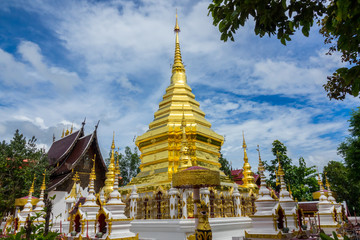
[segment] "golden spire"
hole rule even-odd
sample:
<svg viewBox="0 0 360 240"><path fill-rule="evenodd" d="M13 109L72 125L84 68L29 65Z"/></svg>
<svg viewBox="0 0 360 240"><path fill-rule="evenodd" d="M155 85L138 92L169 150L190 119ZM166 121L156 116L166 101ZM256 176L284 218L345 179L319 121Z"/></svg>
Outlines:
<svg viewBox="0 0 360 240"><path fill-rule="evenodd" d="M65 135L64 130L65 129L63 129L61 137L62 138L65 136L64 133Z"/></svg>
<svg viewBox="0 0 360 240"><path fill-rule="evenodd" d="M33 181L31 187L29 191L29 193L30 199L32 197L32 193L34 193L34 183L36 179L35 174L34 175Z"/></svg>
<svg viewBox="0 0 360 240"><path fill-rule="evenodd" d="M69 130L67 129L65 133L65 136L68 136L69 134Z"/></svg>
<svg viewBox="0 0 360 240"><path fill-rule="evenodd" d="M257 149L259 157L259 160L258 171L261 172L265 171L265 169L261 159L260 150L259 145L257 145Z"/></svg>
<svg viewBox="0 0 360 240"><path fill-rule="evenodd" d="M277 152L277 156L279 167L278 165L278 170L277 175L280 176L284 176L285 175L283 169L282 169L280 160L279 156L279 152Z"/></svg>
<svg viewBox="0 0 360 240"><path fill-rule="evenodd" d="M93 165L90 176L90 180L96 180L96 176L95 167L96 154L94 154L94 158L91 160L93 161Z"/></svg>
<svg viewBox="0 0 360 240"><path fill-rule="evenodd" d="M176 12L176 21L174 29L175 35L176 33L175 50L174 63L172 69L172 73L171 82L172 84L179 83L186 83L185 67L184 66L182 62L181 52L180 49L179 36L180 28L178 24L178 17Z"/></svg>
<svg viewBox="0 0 360 240"><path fill-rule="evenodd" d="M71 190L68 196L64 198L67 200L69 198L73 198L74 200L74 202L77 197L77 191L76 186L77 182L81 179L79 179L79 175L77 171L76 171L72 178L72 179L74 182ZM75 169L72 169L72 173L74 170Z"/></svg>
<svg viewBox="0 0 360 240"><path fill-rule="evenodd" d="M73 132L73 123L70 130L70 134L74 133Z"/></svg>
<svg viewBox="0 0 360 240"><path fill-rule="evenodd" d="M46 190L46 181L45 183L46 177L46 168L45 171L43 174L43 181L40 189L43 191Z"/></svg>
<svg viewBox="0 0 360 240"><path fill-rule="evenodd" d="M94 154L94 158L92 159L93 165L93 167L92 167L89 179L90 180L88 190L89 188L89 193L86 199L86 203L84 204L89 205L94 204L96 201L94 186L94 181L96 180L95 163L96 158L96 154Z"/></svg>
<svg viewBox="0 0 360 240"><path fill-rule="evenodd" d="M245 141L244 132L243 130L243 142L244 156L244 162L247 163L248 163L248 158L246 150L247 146Z"/></svg>
<svg viewBox="0 0 360 240"><path fill-rule="evenodd" d="M253 172L251 171L251 167L248 161L248 157L247 155L246 148L247 146L245 141L244 132L243 133L243 141L244 157L243 174L243 183L244 187L251 188L257 188L257 186L254 179Z"/></svg>
<svg viewBox="0 0 360 240"><path fill-rule="evenodd" d="M113 138L111 148L111 152L110 163L108 167L108 170L106 174L106 177L104 189L105 197L106 197L113 191L113 187L115 175L115 153L114 155L115 149L115 144L114 142L115 132L113 132Z"/></svg>
<svg viewBox="0 0 360 240"><path fill-rule="evenodd" d="M327 178L327 174L328 173L324 172L325 176L325 179L327 190L330 191L330 185Z"/></svg>

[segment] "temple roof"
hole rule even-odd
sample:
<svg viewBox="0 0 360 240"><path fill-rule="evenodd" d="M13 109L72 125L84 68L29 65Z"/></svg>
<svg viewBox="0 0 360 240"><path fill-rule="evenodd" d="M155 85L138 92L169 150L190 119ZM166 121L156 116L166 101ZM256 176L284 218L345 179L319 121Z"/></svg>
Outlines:
<svg viewBox="0 0 360 240"><path fill-rule="evenodd" d="M54 142L50 148L48 154L50 165L53 165L54 167L51 172L50 181L48 185L48 190L52 190L56 188L62 184L71 177L74 173L73 171L81 161L84 157L87 152L96 153L98 160L100 160L103 169L107 169L101 154L99 146L97 140L97 128L95 128L94 132L88 135L84 136L84 122L81 129L59 140ZM93 146L91 151L90 146Z"/></svg>
<svg viewBox="0 0 360 240"><path fill-rule="evenodd" d="M49 163L50 165L54 165L58 162L64 157L65 157L67 153L71 150L75 143L78 138L83 135L83 128L81 128L81 129L77 131L54 142L53 143L50 148L48 152Z"/></svg>

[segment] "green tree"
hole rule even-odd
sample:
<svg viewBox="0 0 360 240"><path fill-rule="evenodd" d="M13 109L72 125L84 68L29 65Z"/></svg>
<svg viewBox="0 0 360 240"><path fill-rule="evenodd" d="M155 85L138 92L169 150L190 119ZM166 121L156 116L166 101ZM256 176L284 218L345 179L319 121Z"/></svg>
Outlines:
<svg viewBox="0 0 360 240"><path fill-rule="evenodd" d="M1 217L5 214L14 210L16 198L27 196L34 176L36 176L34 196L39 196L40 188L43 178L43 174L48 165L47 157L43 150L36 147L36 138L33 137L27 141L23 134L20 134L19 130L16 130L13 139L8 143L4 141L0 144L0 211Z"/></svg>
<svg viewBox="0 0 360 240"><path fill-rule="evenodd" d="M124 152L124 153L115 152L115 159L119 159L120 172L122 172L120 174L122 178L120 182L121 185L123 186L129 183L133 177L134 177L140 172L140 168L139 168L141 161L140 157L138 153L137 147L134 147L133 152L129 146L126 146ZM105 158L105 162L108 166L110 162L110 157L106 159ZM111 150L109 155L110 156L111 156Z"/></svg>
<svg viewBox="0 0 360 240"><path fill-rule="evenodd" d="M219 162L221 165L220 170L224 172L226 176L227 175L230 179L232 179L231 170L232 167L228 160L225 158L224 158L222 153L220 153Z"/></svg>
<svg viewBox="0 0 360 240"><path fill-rule="evenodd" d="M301 201L305 200L309 201L313 199L311 194L319 189L318 183L316 177L317 173L316 172L315 166L307 167L305 160L300 156L298 166L292 164L290 171L288 171L288 185L289 183L292 191L292 194L294 198Z"/></svg>
<svg viewBox="0 0 360 240"><path fill-rule="evenodd" d="M125 146L125 154L120 154L119 161L119 162L121 173L122 180L121 185L125 185L129 183L133 177L134 177L140 172L140 168L139 168L141 161L141 160L138 153L137 147L134 147L133 151L131 151L131 148L127 146L126 148Z"/></svg>
<svg viewBox="0 0 360 240"><path fill-rule="evenodd" d="M285 174L284 176L284 180L288 188L290 187L292 192L293 197L299 200L312 200L312 193L318 190L318 186L316 178L316 173L315 166L307 167L305 160L301 156L299 159L298 166L292 164L292 160L287 155L287 147L282 143L278 140L275 140L272 145L273 145L272 152L276 158L270 161L270 163L264 162L265 169L270 172L270 177L268 181L272 188L276 189L278 191L280 187L276 185L276 172L278 168L278 162L280 162Z"/></svg>
<svg viewBox="0 0 360 240"><path fill-rule="evenodd" d="M273 149L272 147L272 152L275 157L272 161L271 159L269 164L265 160L264 163L265 168L269 173L268 185L269 183L273 189L277 189L279 188L276 184L276 172L278 169L278 158L285 173L284 180L285 178L285 182L289 182L289 174L286 174L290 171L291 167L292 161L287 155L287 147L282 143L278 140L276 140L272 143Z"/></svg>
<svg viewBox="0 0 360 240"><path fill-rule="evenodd" d="M213 25L218 26L221 34L221 40L226 41L229 39L234 41L234 35L240 26L244 26L251 17L255 23L254 28L255 34L261 37L266 35L271 36L275 35L285 46L287 41L291 41L291 37L295 32L300 30L304 36L309 36L310 29L316 21L321 27L320 32L325 38L325 43L330 45L328 54L335 52L340 52L343 61L356 66L341 68L337 69L333 75L328 78L328 82L324 86L329 98L343 100L347 94L358 96L360 88L360 61L359 56L360 50L359 46L360 42L360 2L348 0L316 0L312 1L306 0L293 0L289 1L283 0L213 0L208 9L213 18Z"/></svg>
<svg viewBox="0 0 360 240"><path fill-rule="evenodd" d="M355 109L357 110L352 111L350 121L349 127L350 136L346 138L344 142L342 142L338 148L338 154L342 156L345 164L332 162L330 166L324 169L328 172L329 181L340 198L347 201L349 205L351 210L354 206L358 212L360 209L360 108ZM344 179L339 178L334 171L335 168L339 175L344 177Z"/></svg>

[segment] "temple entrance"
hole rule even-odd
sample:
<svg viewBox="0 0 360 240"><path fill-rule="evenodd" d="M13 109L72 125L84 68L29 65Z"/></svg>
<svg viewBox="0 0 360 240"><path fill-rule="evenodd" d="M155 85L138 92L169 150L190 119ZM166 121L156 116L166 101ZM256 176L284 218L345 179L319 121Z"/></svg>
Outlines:
<svg viewBox="0 0 360 240"><path fill-rule="evenodd" d="M210 217L213 218L215 217L214 211L214 207L215 195L213 191L211 189L209 198L210 204Z"/></svg>
<svg viewBox="0 0 360 240"><path fill-rule="evenodd" d="M79 233L81 230L80 215L76 215L74 221L74 225L75 231Z"/></svg>
<svg viewBox="0 0 360 240"><path fill-rule="evenodd" d="M107 230L106 228L106 224L107 226L105 219L106 221L106 218L104 214L101 214L98 218L99 233L100 232L101 232L105 234Z"/></svg>
<svg viewBox="0 0 360 240"><path fill-rule="evenodd" d="M280 208L278 211L277 224L277 228L279 229L283 229L284 227L284 213L282 209Z"/></svg>
<svg viewBox="0 0 360 240"><path fill-rule="evenodd" d="M162 192L159 191L156 195L155 197L156 207L156 217L157 219L161 219L162 217L161 208L162 196Z"/></svg>

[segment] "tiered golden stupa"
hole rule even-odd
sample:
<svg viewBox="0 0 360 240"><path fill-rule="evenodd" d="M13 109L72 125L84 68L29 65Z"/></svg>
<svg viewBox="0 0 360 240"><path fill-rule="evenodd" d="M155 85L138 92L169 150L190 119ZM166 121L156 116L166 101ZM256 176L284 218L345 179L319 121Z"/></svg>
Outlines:
<svg viewBox="0 0 360 240"><path fill-rule="evenodd" d="M254 175L252 171L251 172L251 167L248 161L248 158L246 150L247 146L245 141L245 137L243 132L243 142L244 156L243 175L244 176L242 180L243 182L243 183L242 187L252 189L250 190L255 190L257 193L258 187L255 183L254 177Z"/></svg>
<svg viewBox="0 0 360 240"><path fill-rule="evenodd" d="M140 192L145 192L155 190L158 186L169 187L172 179L172 174L177 172L190 165L195 165L220 172L221 182L221 186L233 186L230 180L220 169L221 165L218 160L221 147L224 141L223 137L212 130L211 125L205 118L205 114L200 108L200 104L196 101L191 89L187 83L187 79L180 51L179 34L180 30L176 15L176 22L174 30L176 34L174 63L172 67L172 74L170 83L165 93L157 111L154 115L154 119L149 125L149 129L146 133L136 138L136 144L141 152L141 159L140 172L123 190L131 189L129 185L136 185Z"/></svg>

